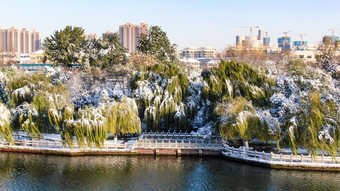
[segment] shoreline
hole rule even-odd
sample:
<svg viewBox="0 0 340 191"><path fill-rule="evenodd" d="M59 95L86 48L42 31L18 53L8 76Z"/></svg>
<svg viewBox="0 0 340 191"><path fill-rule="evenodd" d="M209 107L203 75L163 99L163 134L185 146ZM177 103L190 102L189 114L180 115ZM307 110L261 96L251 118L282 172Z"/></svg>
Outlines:
<svg viewBox="0 0 340 191"><path fill-rule="evenodd" d="M92 148L80 149L58 148L47 148L39 147L41 148L18 146L7 146L9 145L3 146L3 144L0 148L0 152L13 152L18 153L39 154L52 155L69 156L73 156L106 155L143 155L166 156L200 156L198 157L207 156L222 156L222 151L215 150L201 149L192 149L180 148L176 149L168 148L148 148L126 149L100 149Z"/></svg>
<svg viewBox="0 0 340 191"><path fill-rule="evenodd" d="M336 172L340 172L340 164L324 164L316 163L312 164L308 163L302 163L296 162L298 163L288 162L282 162L272 161L272 162L264 160L258 159L254 159L252 160L248 158L242 157L238 157L234 155L230 155L223 153L223 158L233 161L245 164L257 166L266 168L284 170L292 170L313 171L323 171Z"/></svg>
<svg viewBox="0 0 340 191"><path fill-rule="evenodd" d="M274 169L293 170L331 171L340 172L340 163L331 164L294 162L278 161L269 161L262 158L252 158L245 156L232 154L218 150L200 149L192 149L180 148L176 149L172 148L142 148L120 149L103 149L89 148L83 149L55 148L33 147L1 145L0 148L0 152L12 152L16 153L37 154L49 155L70 156L101 156L105 155L140 156L146 155L161 156L194 156L203 157L208 156L221 157L225 159L245 164L257 166Z"/></svg>

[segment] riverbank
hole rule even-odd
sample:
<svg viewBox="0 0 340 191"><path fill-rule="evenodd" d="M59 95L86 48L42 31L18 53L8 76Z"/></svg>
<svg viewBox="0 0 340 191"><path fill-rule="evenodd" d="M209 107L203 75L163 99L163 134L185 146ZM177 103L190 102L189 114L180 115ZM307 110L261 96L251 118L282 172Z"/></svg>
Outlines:
<svg viewBox="0 0 340 191"><path fill-rule="evenodd" d="M302 170L307 170L330 171L336 171L340 172L340 157L335 157L320 155L322 156L304 155L297 155L289 154L291 155L283 154L279 154L260 152L248 150L244 150L243 148L235 148L226 146L226 150L222 152L223 157L227 159L252 165L260 166L268 168L279 169Z"/></svg>
<svg viewBox="0 0 340 191"><path fill-rule="evenodd" d="M68 148L53 148L33 147L1 145L0 148L0 152L15 152L20 153L43 154L50 155L73 156L77 156L100 155L151 155L160 156L160 155L169 156L222 156L222 152L217 150L197 149L188 149L182 148L184 149L158 148L147 148L125 149L113 149L81 148L76 148L72 149Z"/></svg>
<svg viewBox="0 0 340 191"><path fill-rule="evenodd" d="M214 140L205 141L197 137L181 135L175 135L183 138L178 138L174 139L168 138L173 136L166 135L162 137L155 139L152 137L143 137L136 140L130 141L124 143L120 142L108 141L104 142L103 148L83 148L76 145L72 148L63 145L61 141L53 140L29 140L23 139L14 141L14 145L10 145L9 143L4 141L0 142L0 152L9 152L67 156L112 155L138 155L169 156L197 156L201 157L208 156L222 157L231 160L252 165L260 166L269 168L280 169L311 170L326 171L336 171L340 172L340 157L321 156L278 154L253 151L254 150L244 150L244 148L236 148L225 145L217 138ZM185 140L189 137L189 140Z"/></svg>

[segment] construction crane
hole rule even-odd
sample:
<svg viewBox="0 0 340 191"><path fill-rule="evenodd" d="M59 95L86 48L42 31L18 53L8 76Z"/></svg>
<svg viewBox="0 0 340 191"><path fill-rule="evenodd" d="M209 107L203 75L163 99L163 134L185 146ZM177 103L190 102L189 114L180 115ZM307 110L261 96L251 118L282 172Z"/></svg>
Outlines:
<svg viewBox="0 0 340 191"><path fill-rule="evenodd" d="M300 33L296 33L296 35L300 36L301 39L300 44L301 48L303 44L303 36L306 36L306 34Z"/></svg>
<svg viewBox="0 0 340 191"><path fill-rule="evenodd" d="M265 31L266 37L265 44L263 45L268 46L269 44L268 35L268 31Z"/></svg>
<svg viewBox="0 0 340 191"><path fill-rule="evenodd" d="M285 50L286 48L287 40L288 36L288 32L289 33L293 31L287 31L282 33L285 34L284 47L283 49Z"/></svg>
<svg viewBox="0 0 340 191"><path fill-rule="evenodd" d="M252 37L252 32L253 28L259 28L259 26L234 26L234 28L249 28L250 30L250 37Z"/></svg>
<svg viewBox="0 0 340 191"><path fill-rule="evenodd" d="M328 29L328 31L332 31L332 36L334 36L334 31L339 29L333 28L330 29Z"/></svg>
<svg viewBox="0 0 340 191"><path fill-rule="evenodd" d="M293 31L287 31L282 33L285 34L285 39L287 39L288 32L289 33Z"/></svg>

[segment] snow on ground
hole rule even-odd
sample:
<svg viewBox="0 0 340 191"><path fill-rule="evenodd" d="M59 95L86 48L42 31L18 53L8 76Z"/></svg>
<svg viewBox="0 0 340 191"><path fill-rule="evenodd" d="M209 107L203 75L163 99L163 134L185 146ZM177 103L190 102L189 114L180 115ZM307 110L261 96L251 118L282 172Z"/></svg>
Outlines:
<svg viewBox="0 0 340 191"><path fill-rule="evenodd" d="M331 164L318 162L309 163L311 162L296 162L278 161L274 161L268 160L266 157L265 159L259 158L251 157L240 155L237 153L233 154L229 152L222 152L222 154L228 157L236 159L245 161L258 163L263 164L278 165L294 167L293 166L299 167L303 166L303 167L322 168L340 168L340 164Z"/></svg>

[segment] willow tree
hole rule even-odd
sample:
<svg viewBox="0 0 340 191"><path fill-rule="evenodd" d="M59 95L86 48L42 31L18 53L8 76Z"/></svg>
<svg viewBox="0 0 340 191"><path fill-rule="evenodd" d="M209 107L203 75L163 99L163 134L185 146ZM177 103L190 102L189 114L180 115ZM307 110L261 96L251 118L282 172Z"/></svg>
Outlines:
<svg viewBox="0 0 340 191"><path fill-rule="evenodd" d="M294 117L287 122L283 127L287 129L289 133L286 134L286 139L291 147L296 154L297 152L297 148L302 147L306 148L311 153L317 155L318 150L328 151L331 155L335 156L339 147L340 139L339 117L337 113L337 108L335 103L331 100L327 100L321 101L320 95L316 92L312 92L304 99L302 99L303 104L302 105L300 114L296 117Z"/></svg>
<svg viewBox="0 0 340 191"><path fill-rule="evenodd" d="M74 107L73 105L69 106L70 104L68 98L69 97L65 95L61 95L55 94L51 96L50 97L51 105L49 110L48 111L48 115L50 123L60 134L63 141L63 144L67 143L71 148L73 144L73 136L72 127L74 116Z"/></svg>
<svg viewBox="0 0 340 191"><path fill-rule="evenodd" d="M140 133L141 131L141 122L139 117L138 116L138 111L137 106L134 100L130 98L124 97L123 96L120 102L113 102L109 104L106 106L104 115L106 118L106 125L108 132L113 134L114 136L115 134L115 139L116 141L119 133L125 134L130 133Z"/></svg>
<svg viewBox="0 0 340 191"><path fill-rule="evenodd" d="M0 103L0 114L1 112L0 119L0 134L2 139L6 139L8 142L13 143L12 130L10 126L11 120L11 114L9 110L7 108L3 103Z"/></svg>
<svg viewBox="0 0 340 191"><path fill-rule="evenodd" d="M141 118L145 120L148 130L156 131L157 130L168 130L170 129L179 130L177 124L181 123L183 128L188 121L188 115L177 115L175 120L175 115L178 111L182 111L181 106L188 95L189 82L188 77L184 70L183 66L177 63L158 63L148 67L146 72L138 72L132 75L132 79L130 84L133 91L132 96L137 98L137 103Z"/></svg>
<svg viewBox="0 0 340 191"><path fill-rule="evenodd" d="M249 102L244 98L240 97L236 97L236 98L229 101L218 104L215 111L220 117L220 123L219 128L220 134L226 138L234 141L234 142L241 138L245 147L248 148L248 141L253 138L257 138L263 141L267 141L270 139L268 131L268 125L263 121L258 116L254 114L255 110L250 102Z"/></svg>
<svg viewBox="0 0 340 191"><path fill-rule="evenodd" d="M219 103L221 103L223 97L230 99L238 97L242 97L249 101L252 101L252 104L257 107L267 107L269 104L269 99L272 94L272 87L275 86L275 80L266 76L264 70L260 69L256 70L248 64L244 62L235 61L233 60L229 61L221 60L219 67L208 70L204 70L201 75L203 78L202 99L210 101L209 111L214 110ZM210 115L209 118L213 120L214 115ZM213 113L212 111L207 113Z"/></svg>
<svg viewBox="0 0 340 191"><path fill-rule="evenodd" d="M22 130L28 133L29 133L30 137L33 138L40 139L40 133L39 124L37 123L39 116L36 108L33 106L27 103L25 103L24 106L22 113L19 117L19 122Z"/></svg>
<svg viewBox="0 0 340 191"><path fill-rule="evenodd" d="M84 147L86 144L90 147L94 145L98 148L99 148L103 147L104 143L104 142L108 137L107 130L105 127L105 122L106 120L104 116L101 108L90 107L88 108L80 109L77 113L77 117L76 121L68 120L69 126L72 130L73 134L75 137L80 147Z"/></svg>

